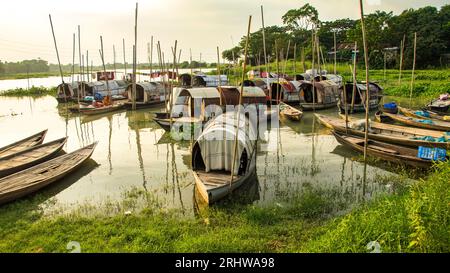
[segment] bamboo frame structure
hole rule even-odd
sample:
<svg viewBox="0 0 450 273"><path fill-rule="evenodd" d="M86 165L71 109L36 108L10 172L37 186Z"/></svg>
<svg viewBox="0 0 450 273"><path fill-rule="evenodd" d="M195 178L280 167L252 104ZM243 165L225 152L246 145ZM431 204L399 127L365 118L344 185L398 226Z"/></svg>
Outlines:
<svg viewBox="0 0 450 273"><path fill-rule="evenodd" d="M362 34L364 51L365 66L366 72L366 97L365 126L364 147L364 162L366 162L367 158L368 137L369 123L369 86L370 88L369 81L369 71L368 52L368 48L367 44L364 17L363 0L359 0L360 5L361 23Z"/></svg>

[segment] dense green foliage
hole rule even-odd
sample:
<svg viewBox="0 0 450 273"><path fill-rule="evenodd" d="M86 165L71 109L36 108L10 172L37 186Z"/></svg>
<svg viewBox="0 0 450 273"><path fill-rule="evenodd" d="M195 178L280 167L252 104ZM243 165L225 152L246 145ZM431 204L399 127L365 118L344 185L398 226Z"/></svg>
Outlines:
<svg viewBox="0 0 450 273"><path fill-rule="evenodd" d="M427 179L411 185L399 180L403 187L397 194L378 197L342 216L330 218L333 213L346 207L346 203L341 203L331 191L306 188L297 196L285 204L276 204L264 207L249 205L228 204L203 211L196 218L182 216L181 212L161 209L155 197L141 191L129 192L120 203L106 204L101 210L97 207L82 206L76 211L66 214L44 215L40 206L45 197L40 195L0 207L0 252L67 252L66 245L72 240L80 243L82 252L324 252L332 251L341 252L369 252L366 246L370 241L378 241L382 252L450 252L449 232L450 202L450 162L437 166L434 173ZM138 203L143 204L144 210L133 210ZM130 216L123 213L128 210L133 211Z"/></svg>
<svg viewBox="0 0 450 273"><path fill-rule="evenodd" d="M26 60L19 62L4 62L0 61L0 76L6 74L26 73L49 72L50 67L49 66L47 61L40 59L34 59L32 60Z"/></svg>
<svg viewBox="0 0 450 273"><path fill-rule="evenodd" d="M450 43L450 5L445 5L439 10L435 7L429 6L417 9L409 9L396 16L391 12L378 11L365 16L366 28L369 52L369 61L372 68L384 68L384 54L386 52L387 68L399 68L400 42L405 38L404 67L411 68L413 60L413 42L414 32L417 32L417 60L416 64L418 68L439 67L449 65ZM267 53L273 61L275 57L275 50L274 45L277 40L278 50L281 56L286 56L289 41L291 41L288 58L294 58L294 45L296 45L296 58L300 59L302 50L304 50L305 58L311 60L311 44L312 28L316 28L324 58L335 56L327 52L334 52L334 34L335 32L338 46L337 54L340 61L351 59L351 50L355 41L362 47L362 36L360 20L342 19L321 22L318 17L317 9L308 4L300 8L287 11L282 18L284 26L268 26L265 30L266 35ZM261 28L251 34L249 50L249 62L253 64L262 63L261 58L263 41ZM242 53L245 42L245 37L243 37L238 47L232 50L236 53ZM227 61L232 61L230 50L225 50L222 55ZM363 63L364 59L360 57L358 62ZM384 50L390 48L394 50ZM361 57L363 52L359 52Z"/></svg>
<svg viewBox="0 0 450 273"><path fill-rule="evenodd" d="M16 97L27 96L31 96L36 97L48 95L55 96L57 92L57 91L56 87L50 88L40 87L36 87L34 86L29 89L25 89L21 88L12 89L0 92L0 96L12 96Z"/></svg>

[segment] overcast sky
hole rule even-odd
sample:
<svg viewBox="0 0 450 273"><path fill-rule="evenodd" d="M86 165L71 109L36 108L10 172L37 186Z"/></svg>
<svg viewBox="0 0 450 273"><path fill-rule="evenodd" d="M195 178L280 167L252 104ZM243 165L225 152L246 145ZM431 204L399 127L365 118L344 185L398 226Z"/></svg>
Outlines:
<svg viewBox="0 0 450 273"><path fill-rule="evenodd" d="M77 25L81 25L81 41L82 55L89 49L89 57L96 64L100 63L99 51L100 43L99 35L103 35L105 50L105 61L113 63L113 43L116 47L117 60L123 63L122 38L125 38L127 63L132 61L132 45L134 38L134 15L135 1L110 0L13 0L11 1L2 1L0 19L0 61L17 61L39 57L53 63L57 62L49 23L48 14L52 16L62 63L72 63L72 36L77 30ZM249 15L253 15L252 31L261 28L260 5L264 5L266 25L282 24L281 17L287 10L300 7L308 2L318 9L320 20L330 20L346 17L356 19L359 15L359 0L312 0L308 1L296 0L140 0L139 5L138 30L138 62L148 62L147 45L152 34L161 43L167 57L170 53L170 49L176 38L182 51L182 60L189 60L189 51L191 47L194 60L198 60L202 52L202 59L211 62L216 62L216 47L219 46L221 51L231 47L245 34ZM378 10L393 11L395 15L408 8L417 8L429 5L441 7L449 0L365 0L365 12L369 13Z"/></svg>

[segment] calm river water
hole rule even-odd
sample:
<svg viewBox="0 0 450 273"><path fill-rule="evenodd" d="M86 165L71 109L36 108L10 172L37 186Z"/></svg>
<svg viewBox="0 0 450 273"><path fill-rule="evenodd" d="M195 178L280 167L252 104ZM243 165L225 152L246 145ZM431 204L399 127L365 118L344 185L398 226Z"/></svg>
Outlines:
<svg viewBox="0 0 450 273"><path fill-rule="evenodd" d="M131 112L122 111L102 116L86 117L68 114L64 106L59 106L53 97L48 96L41 98L14 98L0 97L0 147L44 129L49 129L45 141L70 136L64 150L69 152L95 141L99 142L91 160L79 170L44 190L50 196L60 205L66 207L85 203L94 204L108 200L120 200L125 192L135 189L139 189L153 192L165 206L192 210L194 206L194 182L190 164L190 142L173 143L159 126L152 121L152 113L161 110L156 108ZM334 191L348 202L355 203L379 193L391 191L390 184L379 183L380 177L391 175L394 180L395 174L375 166L367 165L367 180L364 182L364 164L353 160L358 155L339 145L330 132L316 121L312 113L305 113L301 122L282 121L279 129L272 129L266 133L273 139L278 139L267 151L259 153L257 160L257 180L246 195L247 202L262 205L283 202L288 197L294 195L306 187L314 187ZM336 115L336 108L322 113Z"/></svg>

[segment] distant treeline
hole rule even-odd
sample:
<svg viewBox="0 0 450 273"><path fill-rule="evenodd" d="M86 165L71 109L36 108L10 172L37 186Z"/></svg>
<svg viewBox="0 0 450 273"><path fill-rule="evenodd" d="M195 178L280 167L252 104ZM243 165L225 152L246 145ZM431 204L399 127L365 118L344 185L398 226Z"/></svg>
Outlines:
<svg viewBox="0 0 450 273"><path fill-rule="evenodd" d="M417 58L416 67L421 68L448 66L450 58L450 5L445 5L439 10L435 7L428 6L418 9L409 9L396 16L391 12L378 11L365 16L366 29L368 42L370 64L372 68L383 68L385 55L388 68L395 68L399 66L400 47L401 41L405 38L404 63L404 68L411 68L413 60L413 42L414 32L417 32ZM336 34L337 46L337 58L341 61L349 61L352 57L352 49L356 40L358 46L358 50L362 48L362 36L360 20L340 19L333 21L320 21L318 11L312 6L307 4L300 8L289 10L282 17L284 26L266 26L265 30L267 53L271 60L275 60L275 42L277 45L280 59L286 57L289 40L290 44L288 59L292 59L294 55L294 45L297 60L301 60L302 54L306 60L311 60L312 34L312 29L316 29L324 60L330 61L334 60L334 33ZM262 28L251 34L249 49L249 63L254 64L264 63L263 42ZM231 62L242 56L245 43L245 36L236 47L223 51L222 56ZM358 60L363 63L363 50L360 50Z"/></svg>
<svg viewBox="0 0 450 273"><path fill-rule="evenodd" d="M47 61L40 59L35 59L31 60L26 60L18 62L2 62L0 59L0 75L3 74L29 73L31 73L49 72L50 67Z"/></svg>

